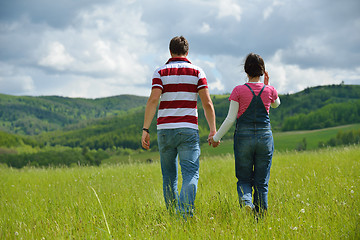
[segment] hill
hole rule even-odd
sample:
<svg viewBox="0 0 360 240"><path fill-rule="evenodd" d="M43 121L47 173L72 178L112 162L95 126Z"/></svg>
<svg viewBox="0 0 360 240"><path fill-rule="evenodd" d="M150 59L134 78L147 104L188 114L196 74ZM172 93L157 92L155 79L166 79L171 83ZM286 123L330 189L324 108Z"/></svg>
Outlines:
<svg viewBox="0 0 360 240"><path fill-rule="evenodd" d="M27 135L36 135L41 133L65 128L71 125L85 122L90 120L103 118L110 116L118 116L126 113L130 109L145 105L147 98L143 97L129 95L125 95L96 99L70 98L55 96L42 96L38 97L22 96L13 96L0 94L0 129L6 132Z"/></svg>
<svg viewBox="0 0 360 240"><path fill-rule="evenodd" d="M336 85L320 86L309 88L297 93L293 94L280 95L281 101L281 107L275 110L271 111L271 119L273 127L284 131L299 130L307 130L318 129L360 122L360 107L359 103L360 97L360 85L342 85ZM304 124L291 126L290 122L295 122L293 121L305 123Z"/></svg>
<svg viewBox="0 0 360 240"><path fill-rule="evenodd" d="M270 114L273 127L276 130L309 130L355 123L360 123L360 86L333 85L310 88L295 94L280 95L282 103L280 107L276 109L272 109ZM144 108L139 108L130 110L126 115L110 117L101 119L94 121L89 125L82 128L75 128L70 131L55 132L47 134L43 134L40 139L45 143L53 145L63 145L73 147L88 147L91 149L106 149L115 146L127 148L136 149L140 147L139 142L140 129L143 121ZM225 118L228 110L228 95L218 95L212 97L216 111L217 121L218 128ZM199 124L200 134L202 142L206 141L208 129L201 104L199 102ZM156 138L156 134L152 134L153 150L157 150ZM156 122L154 118L150 131L156 133ZM224 138L231 138L233 132L231 129ZM297 123L292 128L290 123L295 121ZM337 113L337 118L333 117L334 113Z"/></svg>
<svg viewBox="0 0 360 240"><path fill-rule="evenodd" d="M278 131L309 130L318 129L356 123L360 123L360 85L336 85L320 86L309 88L294 94L280 94L281 104L277 109L270 109L270 113L271 123L273 130ZM212 97L215 108L217 121L218 128L227 115L229 104L228 99L229 95L216 95ZM199 110L199 122L201 126L206 126L206 121L202 110ZM233 134L234 126L225 136L225 138L231 138Z"/></svg>
<svg viewBox="0 0 360 240"><path fill-rule="evenodd" d="M286 120L291 117L305 116L325 108L330 105L339 108L343 106L356 104L360 98L360 85L329 85L327 86L320 86L309 88L294 94L280 94L281 104L279 108L275 109L270 109L270 116L273 129L278 130L308 130L327 127L332 127L330 126L322 126L307 128L309 127L297 128L286 127ZM213 96L213 100L215 107L217 119L220 124L226 117L229 105L228 100L229 95L218 96ZM334 123L332 126L347 124L347 123ZM359 122L360 118L356 120L348 123L352 123ZM198 112L202 115L202 110Z"/></svg>
<svg viewBox="0 0 360 240"><path fill-rule="evenodd" d="M29 134L27 135L42 133L33 138L39 146L49 146L86 147L90 149L104 149L120 148L140 149L139 141L144 112L144 108L147 98L127 95L101 99L76 99L57 97L16 97L5 95L0 95L0 127L7 132ZM317 129L355 123L360 123L360 85L331 85L308 88L300 92L293 94L280 95L281 103L279 108L271 110L270 115L274 131L306 130ZM227 115L229 103L227 95L214 95L212 97L216 111L218 128ZM202 142L206 141L208 129L200 102L199 104L199 129ZM152 134L152 149L157 150L156 134ZM156 133L156 120L154 119L150 128L151 133ZM231 129L223 139L232 137L233 131Z"/></svg>

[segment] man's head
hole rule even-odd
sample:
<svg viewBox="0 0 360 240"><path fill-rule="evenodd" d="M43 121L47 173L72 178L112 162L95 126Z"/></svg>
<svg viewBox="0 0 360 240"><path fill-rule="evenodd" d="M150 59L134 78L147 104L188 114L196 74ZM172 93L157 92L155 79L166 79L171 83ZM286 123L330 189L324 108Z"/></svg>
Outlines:
<svg viewBox="0 0 360 240"><path fill-rule="evenodd" d="M171 42L170 40L169 48L172 55L177 56L187 56L189 48L189 45L187 40L182 36L177 36L173 38L172 38Z"/></svg>

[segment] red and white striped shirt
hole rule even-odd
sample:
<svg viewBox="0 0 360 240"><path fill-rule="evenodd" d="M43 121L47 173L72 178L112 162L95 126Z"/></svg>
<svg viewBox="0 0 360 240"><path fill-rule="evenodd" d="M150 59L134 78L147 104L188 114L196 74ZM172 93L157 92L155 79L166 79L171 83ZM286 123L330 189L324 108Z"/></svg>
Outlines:
<svg viewBox="0 0 360 240"><path fill-rule="evenodd" d="M152 88L158 88L162 89L162 93L158 110L157 129L191 128L198 129L198 120L197 105L198 91L203 88L207 88L207 80L204 71L200 68L194 65L186 58L170 58L165 65L155 70L152 81Z"/></svg>

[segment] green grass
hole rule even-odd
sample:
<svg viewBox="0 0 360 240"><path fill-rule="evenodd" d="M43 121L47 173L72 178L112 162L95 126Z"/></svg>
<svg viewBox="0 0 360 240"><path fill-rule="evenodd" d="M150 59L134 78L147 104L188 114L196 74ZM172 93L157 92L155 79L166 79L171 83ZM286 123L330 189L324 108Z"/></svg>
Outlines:
<svg viewBox="0 0 360 240"><path fill-rule="evenodd" d="M275 151L279 152L290 151L295 150L300 143L302 143L303 139L306 139L307 146L306 150L313 150L318 149L319 142L325 142L332 138L336 136L339 131L347 131L356 129L360 129L360 124L354 124L352 125L348 125L337 127L322 129L318 130L302 131L278 132L274 132L273 135L274 137ZM201 150L203 156L213 156L220 155L233 154L233 139L222 141L219 147L215 148L208 147L204 145Z"/></svg>
<svg viewBox="0 0 360 240"><path fill-rule="evenodd" d="M360 129L360 124L353 124L351 125L346 125L342 126L323 129L318 130L302 131L278 132L274 134L274 138L275 146L276 150L281 151L285 151L292 150L296 149L299 143L305 138L307 143L307 150L313 150L318 148L319 142L325 142L332 138L336 137L337 133L340 131L347 132L345 131Z"/></svg>
<svg viewBox="0 0 360 240"><path fill-rule="evenodd" d="M343 147L304 152L277 152L274 156L269 189L269 214L258 222L239 208L234 170L234 160L231 154L213 157L205 156L201 162L195 217L185 221L168 213L163 202L161 173L159 163L147 164L131 164L111 166L44 169L25 168L20 170L5 168L0 168L0 239L360 239L360 146Z"/></svg>

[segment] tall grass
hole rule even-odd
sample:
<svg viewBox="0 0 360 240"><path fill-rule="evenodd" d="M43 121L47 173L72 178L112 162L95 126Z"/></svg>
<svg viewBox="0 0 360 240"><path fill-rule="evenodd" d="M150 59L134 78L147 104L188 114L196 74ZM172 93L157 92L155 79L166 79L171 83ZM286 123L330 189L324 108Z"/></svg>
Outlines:
<svg viewBox="0 0 360 240"><path fill-rule="evenodd" d="M194 217L186 221L168 213L163 202L162 183L159 163L110 166L45 169L26 168L19 170L4 168L0 169L0 239L360 239L360 146L326 149L310 152L296 152L278 153L274 156L269 189L269 210L267 216L257 222L253 217L239 208L233 157L231 154L213 157L205 157L201 162L201 169L196 202L196 212Z"/></svg>

